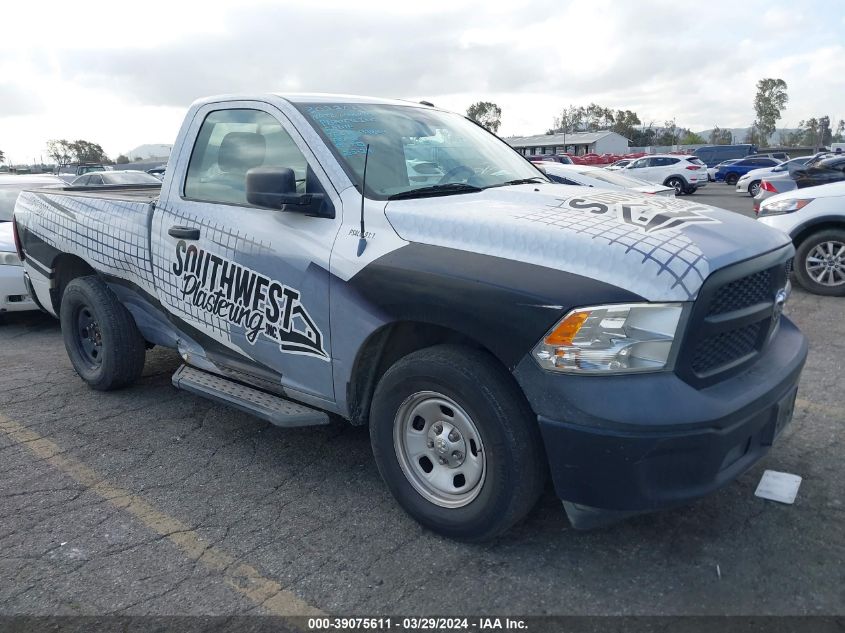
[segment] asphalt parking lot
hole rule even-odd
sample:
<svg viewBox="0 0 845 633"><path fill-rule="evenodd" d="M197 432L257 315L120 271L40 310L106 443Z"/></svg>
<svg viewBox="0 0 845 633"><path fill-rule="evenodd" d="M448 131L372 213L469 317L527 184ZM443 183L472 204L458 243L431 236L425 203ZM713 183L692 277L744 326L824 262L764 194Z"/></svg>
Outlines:
<svg viewBox="0 0 845 633"><path fill-rule="evenodd" d="M0 614L80 615L101 614L189 614L222 615L311 613L348 614L827 614L845 614L845 464L841 454L845 420L843 300L809 295L797 289L786 311L808 335L811 345L794 418L768 457L730 486L688 507L640 517L590 533L573 531L551 489L527 520L498 541L480 546L452 542L426 532L399 509L381 481L371 457L367 430L344 425L285 431L172 388L170 378L180 361L174 352L157 348L148 352L144 376L136 386L119 392L94 393L76 376L66 356L57 322L41 314L6 315L0 322ZM764 468L798 474L804 479L794 506L757 499L753 493ZM751 213L751 199L714 183L688 199Z"/></svg>

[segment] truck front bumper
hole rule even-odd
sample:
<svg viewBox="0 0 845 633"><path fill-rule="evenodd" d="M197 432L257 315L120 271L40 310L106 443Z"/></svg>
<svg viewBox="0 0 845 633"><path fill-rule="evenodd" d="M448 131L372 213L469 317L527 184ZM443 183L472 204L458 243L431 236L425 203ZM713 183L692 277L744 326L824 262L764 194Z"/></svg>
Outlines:
<svg viewBox="0 0 845 633"><path fill-rule="evenodd" d="M703 389L694 389L672 372L599 376L562 375L544 371L529 357L524 358L514 372L538 418L557 495L567 503L620 513L644 512L674 506L705 495L732 481L766 454L779 433L791 418L799 377L808 353L805 336L787 319L783 317L779 331L757 363L743 373Z"/></svg>

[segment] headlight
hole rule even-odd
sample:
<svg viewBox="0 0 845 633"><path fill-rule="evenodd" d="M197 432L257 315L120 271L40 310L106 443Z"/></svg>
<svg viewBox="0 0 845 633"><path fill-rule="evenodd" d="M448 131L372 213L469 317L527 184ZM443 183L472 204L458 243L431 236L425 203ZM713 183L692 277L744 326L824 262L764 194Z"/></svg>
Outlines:
<svg viewBox="0 0 845 633"><path fill-rule="evenodd" d="M0 265L22 266L22 263L18 256L16 252L0 252Z"/></svg>
<svg viewBox="0 0 845 633"><path fill-rule="evenodd" d="M784 214L798 211L815 199L787 199L772 202L764 201L760 207L759 216L770 216Z"/></svg>
<svg viewBox="0 0 845 633"><path fill-rule="evenodd" d="M562 372L591 373L633 372L661 370L667 367L683 309L682 304L620 304L581 308L570 311L540 342L533 350L534 357L543 369Z"/></svg>

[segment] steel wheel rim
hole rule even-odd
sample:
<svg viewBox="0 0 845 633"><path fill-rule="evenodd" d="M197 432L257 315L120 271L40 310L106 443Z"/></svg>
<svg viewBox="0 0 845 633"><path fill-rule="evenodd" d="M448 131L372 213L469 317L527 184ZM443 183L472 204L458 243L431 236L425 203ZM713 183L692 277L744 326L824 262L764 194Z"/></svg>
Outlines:
<svg viewBox="0 0 845 633"><path fill-rule="evenodd" d="M676 195L680 195L681 194L683 189L681 181L676 179L672 179L674 180L670 181L670 185L674 188Z"/></svg>
<svg viewBox="0 0 845 633"><path fill-rule="evenodd" d="M808 253L804 263L807 274L814 282L827 287L837 287L845 284L845 243L833 240L829 240L815 245Z"/></svg>
<svg viewBox="0 0 845 633"><path fill-rule="evenodd" d="M76 315L76 339L78 351L84 360L90 365L94 367L99 366L102 362L102 333L95 314L88 306L80 306Z"/></svg>
<svg viewBox="0 0 845 633"><path fill-rule="evenodd" d="M757 195L759 192L760 188L760 184L758 183L752 183L749 187L749 191L752 197Z"/></svg>
<svg viewBox="0 0 845 633"><path fill-rule="evenodd" d="M422 391L409 396L399 408L394 420L393 438L395 452L404 475L418 493L432 503L445 508L459 508L467 505L475 499L482 489L486 474L486 456L479 431L471 418L462 407L449 397L433 391Z"/></svg>

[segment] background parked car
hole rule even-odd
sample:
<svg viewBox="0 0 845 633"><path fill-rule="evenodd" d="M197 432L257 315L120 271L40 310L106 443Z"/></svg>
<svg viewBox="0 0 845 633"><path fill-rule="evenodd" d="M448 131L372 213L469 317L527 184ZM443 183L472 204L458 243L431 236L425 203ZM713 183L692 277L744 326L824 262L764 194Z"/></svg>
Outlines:
<svg viewBox="0 0 845 633"><path fill-rule="evenodd" d="M56 167L54 174L61 178L65 183L70 183L79 176L92 172L102 172L107 170L104 165L96 163L72 163L74 164L61 165Z"/></svg>
<svg viewBox="0 0 845 633"><path fill-rule="evenodd" d="M845 181L796 190L774 196L762 203L758 213L758 220L789 234L796 248L793 268L795 279L808 291L821 295L845 296Z"/></svg>
<svg viewBox="0 0 845 633"><path fill-rule="evenodd" d="M610 170L618 170L622 169L631 163L633 159L622 159L614 162L606 167L604 168Z"/></svg>
<svg viewBox="0 0 845 633"><path fill-rule="evenodd" d="M742 159L757 152L757 146L752 144L738 144L734 145L716 145L699 148L694 151L694 155L698 158L708 167L713 167L724 161L732 159Z"/></svg>
<svg viewBox="0 0 845 633"><path fill-rule="evenodd" d="M769 177L770 175L785 172L789 172L795 169L802 168L812 157L806 156L788 160L773 167L766 167L752 170L741 176L736 185L736 192L741 193L747 193L753 197L759 193L761 183L763 179Z"/></svg>
<svg viewBox="0 0 845 633"><path fill-rule="evenodd" d="M708 181L705 167L701 160L693 156L659 154L644 157L634 161L625 168L626 175L671 187L677 195L694 193L697 189L706 185Z"/></svg>
<svg viewBox="0 0 845 633"><path fill-rule="evenodd" d="M778 152L760 153L751 154L745 158L772 158L776 159L780 161L787 161L791 159L788 153L781 151Z"/></svg>
<svg viewBox="0 0 845 633"><path fill-rule="evenodd" d="M160 165L162 166L152 168L147 170L146 169L146 173L152 175L158 179L163 180L166 170L166 165Z"/></svg>
<svg viewBox="0 0 845 633"><path fill-rule="evenodd" d="M737 162L742 159L729 159L722 162L714 166L707 168L708 180L711 182L715 182L715 175L717 171L721 168Z"/></svg>
<svg viewBox="0 0 845 633"><path fill-rule="evenodd" d="M754 208L755 212L759 211L763 202L776 195L794 190L817 186L845 180L845 155L827 154L830 158L813 157L802 169L794 169L783 172L771 174L762 180L758 194L754 198Z"/></svg>
<svg viewBox="0 0 845 633"><path fill-rule="evenodd" d="M72 181L71 186L78 187L115 185L147 185L154 184L161 185L161 180L150 174L140 171L124 170L126 171L118 171L91 173L80 176Z"/></svg>
<svg viewBox="0 0 845 633"><path fill-rule="evenodd" d="M736 185L741 176L755 169L766 167L773 167L779 165L781 161L771 158L747 158L738 161L730 165L724 166L716 171L715 178L717 182L723 181L729 185Z"/></svg>
<svg viewBox="0 0 845 633"><path fill-rule="evenodd" d="M12 216L16 200L20 192L25 189L63 187L67 183L58 176L50 175L1 175L0 180L0 313L15 311L37 310L38 306L33 300L25 282L24 269L16 251L13 234Z"/></svg>
<svg viewBox="0 0 845 633"><path fill-rule="evenodd" d="M538 163L551 181L563 184L584 186L615 190L629 190L649 194L654 194L675 197L675 192L674 188L659 185L615 171L609 171L600 167L581 165L569 165L557 163Z"/></svg>

